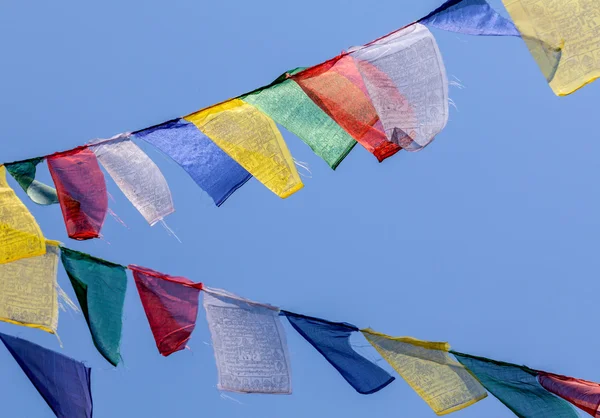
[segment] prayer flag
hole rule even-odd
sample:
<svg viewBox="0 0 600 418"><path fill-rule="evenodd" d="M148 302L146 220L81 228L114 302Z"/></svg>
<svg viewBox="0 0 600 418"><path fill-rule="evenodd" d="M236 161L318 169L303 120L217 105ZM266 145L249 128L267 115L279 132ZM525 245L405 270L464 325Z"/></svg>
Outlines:
<svg viewBox="0 0 600 418"><path fill-rule="evenodd" d="M300 190L303 186L291 155L275 123L268 117L250 104L238 99L233 99L226 102L194 113L185 117L187 121L192 122L224 151L267 187L281 198L285 198Z"/></svg>
<svg viewBox="0 0 600 418"><path fill-rule="evenodd" d="M35 158L29 160L8 164L6 164L6 168L27 194L31 200L40 205L48 205L58 203L58 198L56 190L54 188L35 180L36 174L36 166L43 161L43 158Z"/></svg>
<svg viewBox="0 0 600 418"><path fill-rule="evenodd" d="M82 363L28 341L0 333L0 338L8 350L51 409L58 418L92 418L93 404L91 390L91 370Z"/></svg>
<svg viewBox="0 0 600 418"><path fill-rule="evenodd" d="M205 288L203 304L206 310L207 319L212 338L219 377L217 386L221 390L245 393L291 394L291 377L290 364L285 334L279 319L279 309L240 298L223 290Z"/></svg>
<svg viewBox="0 0 600 418"><path fill-rule="evenodd" d="M174 211L173 203L170 190L165 178L156 164L135 144L130 139L129 135L122 135L117 138L91 145L90 148L107 171L128 199L144 217L150 225L153 225Z"/></svg>
<svg viewBox="0 0 600 418"><path fill-rule="evenodd" d="M4 166L0 166L0 264L10 262L24 258L42 255L46 252L45 240L38 224L32 215L10 187L7 182L6 177L6 171Z"/></svg>
<svg viewBox="0 0 600 418"><path fill-rule="evenodd" d="M246 170L230 157L205 135L193 124L183 119L177 119L137 132L134 136L142 139L154 146L172 159L185 170L198 185L203 190L211 197L217 206L221 206L228 198L232 194L252 177Z"/></svg>
<svg viewBox="0 0 600 418"><path fill-rule="evenodd" d="M352 347L349 340L351 333L360 331L353 325L345 323L335 323L316 318L309 317L285 311L281 311L285 315L294 329L308 341L342 376L356 391L362 394L372 394L382 389L392 382L395 378L381 368L357 353Z"/></svg>
<svg viewBox="0 0 600 418"><path fill-rule="evenodd" d="M538 372L538 379L540 383L545 389L562 398L594 417L600 417L600 413L599 409L600 403L600 385L596 383L564 376L543 372Z"/></svg>
<svg viewBox="0 0 600 418"><path fill-rule="evenodd" d="M120 346L123 308L127 283L125 267L76 251L61 247L61 257L63 265L71 282L84 315L90 329L93 341L98 350L115 368L120 361Z"/></svg>
<svg viewBox="0 0 600 418"><path fill-rule="evenodd" d="M443 415L463 409L487 397L486 391L482 386L462 365L449 356L449 344L442 342L428 342L406 337L392 337L375 332L369 328L361 331L367 339L382 356L407 382L427 403L437 415Z"/></svg>
<svg viewBox="0 0 600 418"><path fill-rule="evenodd" d="M85 240L99 237L100 231L105 219L108 208L108 201L105 180L94 153L86 147L82 147L70 151L49 156L47 161L50 172L58 192L58 197L69 237L78 240Z"/></svg>
<svg viewBox="0 0 600 418"><path fill-rule="evenodd" d="M183 277L174 277L145 268L129 264L128 268L133 272L133 276L147 317L159 351L163 356L167 356L177 351L184 349L195 327L198 309L198 302L199 294L202 289L202 284L193 282Z"/></svg>

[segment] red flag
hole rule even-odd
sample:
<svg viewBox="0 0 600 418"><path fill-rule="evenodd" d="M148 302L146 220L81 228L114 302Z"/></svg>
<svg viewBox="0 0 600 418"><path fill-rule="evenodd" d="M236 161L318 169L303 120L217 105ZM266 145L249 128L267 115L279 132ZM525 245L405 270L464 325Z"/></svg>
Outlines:
<svg viewBox="0 0 600 418"><path fill-rule="evenodd" d="M568 401L577 407L586 412L594 417L600 417L598 410L600 403L600 384L579 379L542 372L538 374L539 382L545 389L558 396Z"/></svg>
<svg viewBox="0 0 600 418"><path fill-rule="evenodd" d="M159 351L163 356L167 356L177 351L184 349L195 327L198 308L199 293L202 289L202 283L195 283L183 277L174 277L145 268L129 264L129 268L133 273L134 279L145 311Z"/></svg>
<svg viewBox="0 0 600 418"><path fill-rule="evenodd" d="M105 180L94 153L87 148L83 147L70 151L53 155L47 158L48 166L57 190L58 197L69 237L78 240L84 240L98 237L108 209L108 201Z"/></svg>

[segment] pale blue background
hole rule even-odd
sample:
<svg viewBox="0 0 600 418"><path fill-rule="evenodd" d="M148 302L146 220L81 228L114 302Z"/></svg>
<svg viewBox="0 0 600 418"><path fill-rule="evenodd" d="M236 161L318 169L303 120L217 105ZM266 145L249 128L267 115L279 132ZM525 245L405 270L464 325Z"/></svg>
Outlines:
<svg viewBox="0 0 600 418"><path fill-rule="evenodd" d="M139 264L307 314L369 326L386 333L449 341L455 349L600 382L597 321L598 277L600 145L597 139L599 82L563 99L555 97L520 39L472 37L435 31L451 79L458 78L466 88L451 87L450 94L459 110L452 109L447 128L428 149L416 154L401 153L381 164L358 145L335 173L295 136L283 133L295 158L309 163L313 178L305 178L305 189L283 201L253 179L219 209L176 164L144 145L169 180L177 211L166 221L184 243L180 244L160 226L149 227L110 179L111 207L127 225L127 229L109 216L102 232L106 239L80 243L67 239L59 207L39 207L26 200L48 238L63 240L69 247L124 264ZM126 131L142 128L198 109L265 84L290 68L318 63L351 46L367 42L430 12L440 1L305 0L301 2L253 1L101 1L20 2L7 0L0 2L0 162L34 157ZM371 397L359 395L286 322L293 369L293 396L236 395L223 399L216 388L216 370L203 310L188 350L164 358L159 355L131 278L126 301L122 347L124 363L115 370L94 350L83 316L62 312L59 329L65 353L92 366L95 418L132 417L288 418L327 417L434 417L434 413L401 379ZM0 416L12 418L51 417L51 412L5 349L0 347ZM458 418L511 417L511 413L492 397L453 415ZM60 350L55 336L3 323L0 330ZM72 297L73 292L61 266L58 281ZM500 0L491 3L503 11Z"/></svg>

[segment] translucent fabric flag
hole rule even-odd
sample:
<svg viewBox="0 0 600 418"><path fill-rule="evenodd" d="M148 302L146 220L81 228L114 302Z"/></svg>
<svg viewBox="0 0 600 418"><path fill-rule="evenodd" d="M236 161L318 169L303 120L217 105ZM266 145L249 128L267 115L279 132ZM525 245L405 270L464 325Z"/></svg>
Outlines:
<svg viewBox="0 0 600 418"><path fill-rule="evenodd" d="M239 99L233 99L226 102L197 112L184 118L193 123L222 149L262 183L281 198L285 198L300 190L303 186L291 155L277 127L273 121L253 106Z"/></svg>
<svg viewBox="0 0 600 418"><path fill-rule="evenodd" d="M484 387L520 418L575 418L579 416L571 405L544 389L537 380L536 372L523 366L500 362L484 358L472 356L460 353L451 352L470 372L474 374Z"/></svg>
<svg viewBox="0 0 600 418"><path fill-rule="evenodd" d="M58 242L46 240L46 254L27 258L0 265L0 321L33 328L37 328L50 333L56 333L58 325L58 314L57 273L58 257L59 253Z"/></svg>
<svg viewBox="0 0 600 418"><path fill-rule="evenodd" d="M503 0L504 4L545 76L549 80L550 86L556 95L564 96L569 94L600 77L600 18L600 2L596 0L580 0L576 1L566 0L543 1L515 0ZM560 59L558 63L551 50L561 50ZM540 46L547 45L546 49Z"/></svg>
<svg viewBox="0 0 600 418"><path fill-rule="evenodd" d="M461 364L452 359L448 353L449 345L443 342L428 342L406 337L391 337L384 334L377 333L370 329L361 330L367 339L382 356L407 382L427 403L437 415L443 415L463 409L487 397L486 391L482 386Z"/></svg>
<svg viewBox="0 0 600 418"><path fill-rule="evenodd" d="M334 170L348 154L356 144L355 140L311 100L297 83L292 80L288 79L242 97L243 100L253 105L298 137L304 142Z"/></svg>
<svg viewBox="0 0 600 418"><path fill-rule="evenodd" d="M444 30L472 35L501 36L515 36L520 37L520 34L513 22L497 13L485 0L448 0L440 7L425 17L419 20L421 24Z"/></svg>
<svg viewBox="0 0 600 418"><path fill-rule="evenodd" d="M543 372L539 372L538 377L539 382L545 389L562 398L594 417L600 417L600 384L578 379Z"/></svg>
<svg viewBox="0 0 600 418"><path fill-rule="evenodd" d="M129 264L128 268L133 272L133 276L147 317L159 351L163 356L167 356L179 350L183 350L195 327L199 301L199 294L202 289L202 283L194 283L183 277L174 277L145 268Z"/></svg>
<svg viewBox="0 0 600 418"><path fill-rule="evenodd" d="M392 376L381 368L355 352L350 343L349 339L351 334L360 330L353 325L345 323L336 323L283 311L293 328L309 342L342 376L356 391L362 394L372 394L384 388L394 380Z"/></svg>
<svg viewBox="0 0 600 418"><path fill-rule="evenodd" d="M85 147L47 157L48 166L53 180L58 191L58 197L69 237L78 240L85 240L99 237L100 231L105 219L108 208L108 201L105 180L94 153Z"/></svg>
<svg viewBox="0 0 600 418"><path fill-rule="evenodd" d="M6 170L4 166L0 166L0 264L10 262L24 258L37 256L45 254L46 249L45 240L39 226L34 218L17 196L12 188L8 184L6 178Z"/></svg>
<svg viewBox="0 0 600 418"><path fill-rule="evenodd" d="M91 390L91 370L82 363L56 352L47 349L31 342L0 333L0 338L8 350L51 409L58 418L92 418L93 404Z"/></svg>
<svg viewBox="0 0 600 418"><path fill-rule="evenodd" d="M291 370L285 334L279 319L279 309L270 306L246 300L222 290L204 287L204 305L211 334L218 372L218 389L223 390L244 393L291 394Z"/></svg>
<svg viewBox="0 0 600 418"><path fill-rule="evenodd" d="M191 177L213 200L217 206L221 206L227 198L250 179L251 175L191 123L182 119L178 119L135 133L135 137L142 139L154 146L172 159L184 169Z"/></svg>
<svg viewBox="0 0 600 418"><path fill-rule="evenodd" d="M365 46L351 49L351 53L363 78L370 97L380 119L388 139L394 143L409 151L417 151L429 144L446 125L448 118L448 85L445 68L435 39L426 27L417 23L389 35Z"/></svg>
<svg viewBox="0 0 600 418"><path fill-rule="evenodd" d="M129 200L149 223L153 225L174 211L171 193L165 178L154 162L135 144L130 140L129 135L122 135L109 141L101 141L97 144L89 146L100 162Z"/></svg>
<svg viewBox="0 0 600 418"><path fill-rule="evenodd" d="M19 184L31 199L34 202L41 205L48 205L58 203L58 198L56 190L54 188L35 180L36 174L36 166L43 161L43 158L36 158L28 160L9 164L6 164L6 168L11 175Z"/></svg>
<svg viewBox="0 0 600 418"><path fill-rule="evenodd" d="M71 282L89 327L94 344L103 357L116 367L120 359L120 348L123 308L127 283L125 267L76 251L61 247L61 257L63 265Z"/></svg>
<svg viewBox="0 0 600 418"><path fill-rule="evenodd" d="M298 84L310 99L315 103L353 138L381 161L393 155L400 150L400 146L389 141L384 132L376 110L371 101L367 89L352 57L345 55L341 55L321 64L310 68L292 76L292 80Z"/></svg>

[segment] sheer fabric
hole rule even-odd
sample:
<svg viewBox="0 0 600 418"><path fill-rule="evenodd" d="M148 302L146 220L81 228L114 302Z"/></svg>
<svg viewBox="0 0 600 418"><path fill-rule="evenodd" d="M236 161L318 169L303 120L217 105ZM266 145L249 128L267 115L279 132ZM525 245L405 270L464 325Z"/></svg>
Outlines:
<svg viewBox="0 0 600 418"><path fill-rule="evenodd" d="M58 325L57 271L59 250L58 242L46 240L46 254L27 258L0 265L0 321L33 328L37 328L50 333L56 333Z"/></svg>
<svg viewBox="0 0 600 418"><path fill-rule="evenodd" d="M245 393L291 394L291 370L285 334L279 319L277 308L242 299L223 290L204 288L204 305L211 334L218 372L218 388L222 390Z"/></svg>
<svg viewBox="0 0 600 418"><path fill-rule="evenodd" d="M96 145L91 145L90 148L124 194L151 226L175 211L169 187L161 171L151 159L135 144L131 141L128 135L123 135L118 139L114 139L109 142L102 142Z"/></svg>
<svg viewBox="0 0 600 418"><path fill-rule="evenodd" d="M195 327L198 310L199 294L202 289L202 284L193 282L183 277L175 277L160 273L146 268L133 265L127 266L132 272L141 300L159 351L163 356L167 356L179 350L183 350Z"/></svg>
<svg viewBox="0 0 600 418"><path fill-rule="evenodd" d="M46 250L45 240L38 224L32 215L16 195L12 188L8 184L6 178L6 170L4 166L0 166L0 264L7 263L24 258L37 256L45 254Z"/></svg>
<svg viewBox="0 0 600 418"><path fill-rule="evenodd" d="M459 363L452 359L448 353L449 347L447 343L428 342L405 337L392 337L367 329L362 331L366 338L381 355L407 382L434 411L437 415L443 415L463 409L486 397L487 393L480 383Z"/></svg>
<svg viewBox="0 0 600 418"><path fill-rule="evenodd" d="M600 413L599 409L600 403L600 385L596 383L574 378L552 374L543 372L539 372L538 377L539 382L545 389L562 398L594 417L600 417Z"/></svg>
<svg viewBox="0 0 600 418"><path fill-rule="evenodd" d="M58 192L58 197L69 237L78 240L85 240L99 237L108 209L108 200L105 180L94 153L85 146L65 153L56 154L47 158L48 167Z"/></svg>
<svg viewBox="0 0 600 418"><path fill-rule="evenodd" d="M43 161L43 158L36 158L16 163L6 164L6 168L11 175L19 184L27 194L30 199L34 202L41 205L48 205L58 203L58 198L56 190L54 188L35 180L36 174L36 166Z"/></svg>

